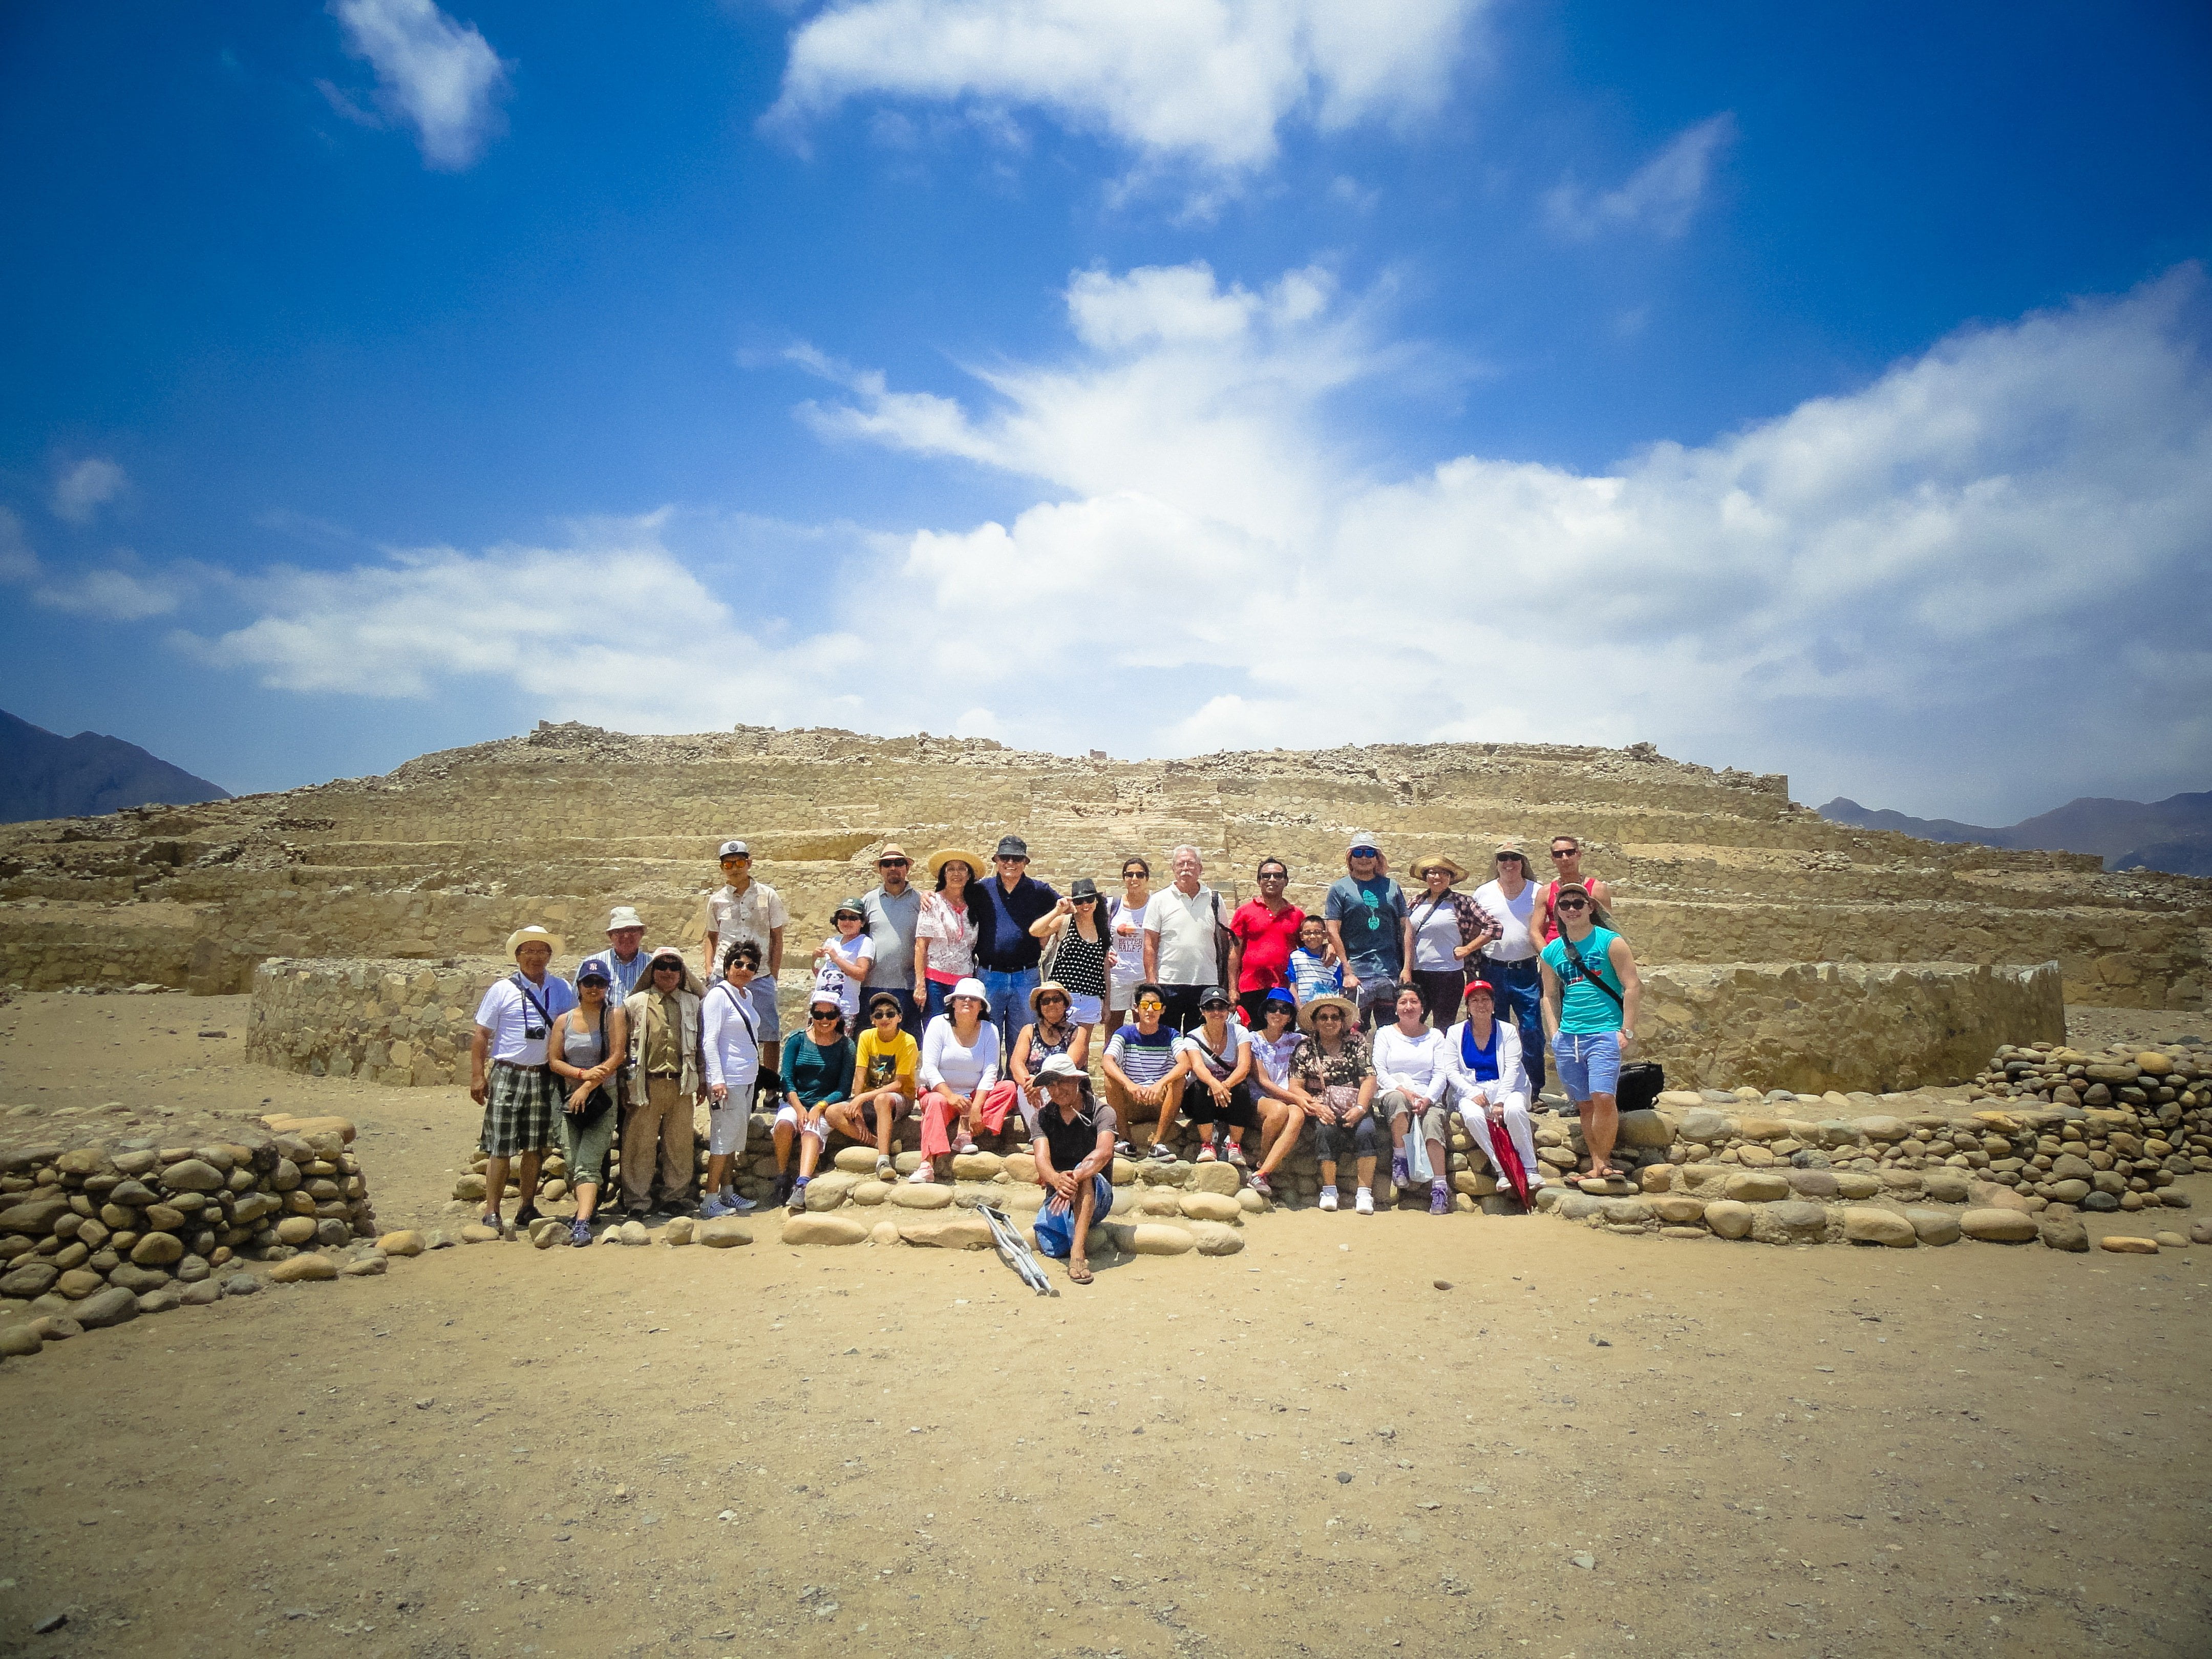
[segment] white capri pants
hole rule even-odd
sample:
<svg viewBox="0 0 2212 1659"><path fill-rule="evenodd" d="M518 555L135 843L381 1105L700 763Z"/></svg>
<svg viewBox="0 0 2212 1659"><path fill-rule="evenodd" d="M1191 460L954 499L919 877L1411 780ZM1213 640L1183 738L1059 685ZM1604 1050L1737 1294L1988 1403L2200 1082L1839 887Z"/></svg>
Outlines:
<svg viewBox="0 0 2212 1659"><path fill-rule="evenodd" d="M789 1127L802 1133L813 1136L820 1146L825 1146L829 1131L825 1112L821 1109L811 1109L804 1113L799 1109L787 1103L779 1107L775 1114L774 1127Z"/></svg>
<svg viewBox="0 0 2212 1659"><path fill-rule="evenodd" d="M1504 1124L1533 1186L1541 1184L1543 1171L1537 1160L1531 1121L1526 1096L1516 1092L1506 1095L1504 1106ZM1503 1175L1492 1146L1492 1128L1486 1107L1479 1097L1462 1091L1455 1103L1471 1138L1486 1158L1493 1174Z"/></svg>

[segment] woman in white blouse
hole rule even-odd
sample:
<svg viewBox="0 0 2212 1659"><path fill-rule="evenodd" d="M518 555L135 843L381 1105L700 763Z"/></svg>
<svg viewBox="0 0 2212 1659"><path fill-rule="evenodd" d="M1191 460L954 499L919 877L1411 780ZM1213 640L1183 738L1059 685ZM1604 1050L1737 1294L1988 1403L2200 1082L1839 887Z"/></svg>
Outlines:
<svg viewBox="0 0 2212 1659"><path fill-rule="evenodd" d="M1499 1140L1509 1138L1530 1193L1545 1185L1534 1145L1529 1110L1530 1088L1519 1034L1513 1024L1495 1019L1496 991L1486 981L1476 980L1468 985L1462 997L1467 1017L1444 1034L1443 1055L1449 1093L1472 1138L1501 1181L1510 1181L1499 1154Z"/></svg>
<svg viewBox="0 0 2212 1659"><path fill-rule="evenodd" d="M978 1126L997 1133L1019 1099L1013 1082L1000 1080L1001 1059L998 1029L985 1018L990 1009L981 981L969 976L956 983L947 999L947 1011L925 1027L920 1067L921 1133L920 1162L909 1180L918 1183L933 1181L936 1158L976 1150L973 1136ZM957 1145L951 1139L951 1127L957 1117L962 1125Z"/></svg>
<svg viewBox="0 0 2212 1659"><path fill-rule="evenodd" d="M1372 1042L1372 1061L1377 1080L1377 1106L1390 1122L1393 1142L1392 1180L1401 1188L1413 1182L1412 1162L1425 1149L1431 1192L1431 1214L1449 1214L1451 1204L1444 1127L1446 1091L1442 1035L1428 1027L1423 994L1416 985L1400 988L1395 1000L1396 1023L1377 1029ZM1418 1139L1409 1153L1409 1129Z"/></svg>

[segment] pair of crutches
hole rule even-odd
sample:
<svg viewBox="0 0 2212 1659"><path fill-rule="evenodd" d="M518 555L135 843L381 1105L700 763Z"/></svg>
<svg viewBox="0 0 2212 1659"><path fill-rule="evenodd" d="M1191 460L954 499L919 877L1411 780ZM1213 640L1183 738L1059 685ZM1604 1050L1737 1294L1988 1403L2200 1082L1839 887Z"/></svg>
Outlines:
<svg viewBox="0 0 2212 1659"><path fill-rule="evenodd" d="M1042 1267L1028 1243L1005 1213L994 1206L985 1205L976 1206L991 1230L995 1249L1002 1260L1038 1295L1055 1296L1059 1293L1051 1284Z"/></svg>

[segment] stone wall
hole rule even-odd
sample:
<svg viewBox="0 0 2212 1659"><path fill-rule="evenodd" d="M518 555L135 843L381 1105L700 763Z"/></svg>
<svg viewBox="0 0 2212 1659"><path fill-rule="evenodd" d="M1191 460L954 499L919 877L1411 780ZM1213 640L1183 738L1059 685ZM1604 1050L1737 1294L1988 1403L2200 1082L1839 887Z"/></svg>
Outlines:
<svg viewBox="0 0 2212 1659"><path fill-rule="evenodd" d="M1677 1087L1753 1085L1819 1094L1832 1090L1883 1092L1966 1081L2000 1045L2062 1042L2066 1035L2062 979L2057 965L1996 967L1929 963L1878 965L1819 963L1668 964L1646 969L1638 1058L1657 1060Z"/></svg>
<svg viewBox="0 0 2212 1659"><path fill-rule="evenodd" d="M348 1147L353 1127L340 1119L270 1120L273 1128L226 1125L226 1139L192 1146L162 1147L148 1137L14 1146L0 1152L0 1353L34 1353L45 1341L258 1289L259 1279L240 1272L244 1258L275 1263L274 1278L333 1277L340 1270L316 1251L348 1249L374 1236L374 1218L362 1170Z"/></svg>

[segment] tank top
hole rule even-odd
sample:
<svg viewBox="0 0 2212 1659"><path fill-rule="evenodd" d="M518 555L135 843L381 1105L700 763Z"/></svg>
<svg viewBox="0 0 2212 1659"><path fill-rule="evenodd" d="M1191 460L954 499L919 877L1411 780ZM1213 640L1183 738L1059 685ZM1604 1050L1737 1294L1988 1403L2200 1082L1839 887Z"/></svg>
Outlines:
<svg viewBox="0 0 2212 1659"><path fill-rule="evenodd" d="M562 1057L567 1063L581 1070L588 1070L597 1066L605 1056L605 1039L596 1023L579 1030L577 1020L572 1020L563 1032Z"/></svg>
<svg viewBox="0 0 2212 1659"><path fill-rule="evenodd" d="M1033 1078L1044 1061L1052 1055L1068 1053L1078 1028L1071 1018L1066 1025L1065 1036L1056 1043L1047 1040L1042 1023L1033 1022L1030 1027L1030 1040L1027 1065ZM1068 987L1072 993L1075 988Z"/></svg>
<svg viewBox="0 0 2212 1659"><path fill-rule="evenodd" d="M1094 941L1083 939L1071 921L1060 941L1055 960L1054 976L1072 994L1103 999L1106 994L1105 957L1109 945L1104 937Z"/></svg>

